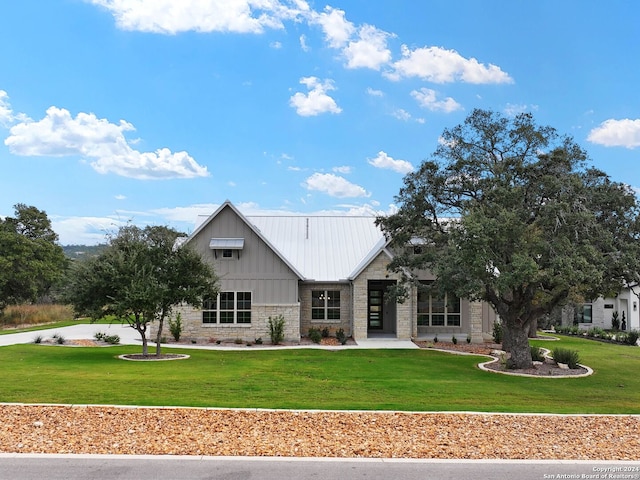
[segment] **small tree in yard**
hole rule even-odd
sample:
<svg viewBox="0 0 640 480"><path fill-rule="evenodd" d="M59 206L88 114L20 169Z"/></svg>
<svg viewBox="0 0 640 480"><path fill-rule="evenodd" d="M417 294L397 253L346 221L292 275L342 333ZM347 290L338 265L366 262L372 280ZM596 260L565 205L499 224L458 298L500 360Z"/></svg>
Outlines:
<svg viewBox="0 0 640 480"><path fill-rule="evenodd" d="M200 307L204 298L214 297L217 292L216 277L211 266L203 261L196 252L186 247L175 249L176 239L182 235L167 227L151 226L143 229L133 226L127 226L120 229L117 236L111 238L108 246L99 256L78 262L74 267L67 290L68 299L79 313L89 315L95 319L113 315L139 332L141 336L144 356L148 354L146 333L150 322L157 320L156 356L161 354L161 340L164 320L170 315L173 307L182 303Z"/></svg>
<svg viewBox="0 0 640 480"><path fill-rule="evenodd" d="M640 254L638 206L634 193L628 186L614 182L603 172L586 166L587 154L572 139L558 135L554 128L536 125L530 113L507 118L491 111L475 110L462 125L445 130L433 156L405 178L397 200L400 208L396 214L378 218L378 222L391 240L396 255L389 266L405 277L398 291L400 298L408 292L407 286L417 281L414 271L428 269L437 277L431 287L441 292L451 292L460 297L489 302L500 316L503 328L503 348L510 353L509 367L528 368L533 365L527 335L539 318L571 299L579 301L617 292L625 284L637 284ZM423 247L418 252L406 247L417 242Z"/></svg>

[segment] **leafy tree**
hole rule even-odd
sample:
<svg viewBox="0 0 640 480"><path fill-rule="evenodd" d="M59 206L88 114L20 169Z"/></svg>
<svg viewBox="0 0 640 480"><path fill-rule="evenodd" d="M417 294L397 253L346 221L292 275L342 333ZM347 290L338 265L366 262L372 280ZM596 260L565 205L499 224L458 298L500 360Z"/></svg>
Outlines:
<svg viewBox="0 0 640 480"><path fill-rule="evenodd" d="M39 210L35 207L18 204L14 206L16 216L0 219L0 313L7 305L28 302L34 302L46 295L57 281L61 279L67 264L62 248L57 244L58 237L51 227L51 223L44 211Z"/></svg>
<svg viewBox="0 0 640 480"><path fill-rule="evenodd" d="M378 218L378 223L390 237L397 253L390 267L404 274L406 282L401 287L401 295L416 276L412 273L422 269L431 270L437 279L431 288L490 303L499 315L504 327L503 348L510 352L510 367L527 368L533 365L527 338L532 323L569 299L590 299L616 292L627 282L637 282L639 251L638 203L629 186L614 182L603 172L586 166L587 153L568 137L559 135L552 127L537 125L529 113L507 118L490 111L474 110L464 123L444 131L439 146L429 160L423 162L418 170L407 175L398 197L399 211L393 215ZM418 254L406 245L417 244L422 248Z"/></svg>
<svg viewBox="0 0 640 480"><path fill-rule="evenodd" d="M149 226L143 229L135 226L121 227L116 237L110 239L109 245L100 255L76 263L68 289L68 298L78 312L96 318L113 315L140 333L143 345L143 354L148 355L146 332L151 321L158 320L156 355L160 355L163 324L175 305L183 303L200 307L204 298L217 294L216 279L212 266L204 262L198 253L186 247L176 247L176 240L183 235L165 226Z"/></svg>

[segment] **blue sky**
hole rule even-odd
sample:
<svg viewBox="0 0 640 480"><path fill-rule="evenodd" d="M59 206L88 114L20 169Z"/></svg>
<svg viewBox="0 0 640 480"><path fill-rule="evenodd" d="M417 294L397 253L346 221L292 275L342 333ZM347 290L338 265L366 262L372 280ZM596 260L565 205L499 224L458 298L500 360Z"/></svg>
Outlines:
<svg viewBox="0 0 640 480"><path fill-rule="evenodd" d="M391 212L404 175L435 151L442 129L460 124L474 108L492 109L510 116L527 110L539 121L571 136L589 152L592 163L615 179L640 190L640 3L633 0L577 0L499 1L333 0L320 3L306 0L23 0L3 4L0 24L0 216L12 215L15 203L25 203L46 211L62 244L96 244L124 223L170 225L189 234L198 215L209 214L227 198L248 215L262 212L376 214Z"/></svg>

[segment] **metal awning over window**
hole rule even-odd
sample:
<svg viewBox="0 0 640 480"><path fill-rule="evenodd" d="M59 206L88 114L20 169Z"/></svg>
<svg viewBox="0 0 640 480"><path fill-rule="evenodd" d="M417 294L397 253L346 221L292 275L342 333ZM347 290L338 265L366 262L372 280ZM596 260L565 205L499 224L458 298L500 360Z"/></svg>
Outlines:
<svg viewBox="0 0 640 480"><path fill-rule="evenodd" d="M210 241L209 248L213 250L242 250L244 246L244 238L212 238Z"/></svg>
<svg viewBox="0 0 640 480"><path fill-rule="evenodd" d="M240 258L240 253L243 249L244 245L244 238L211 238L209 246L214 253L216 260L219 256L224 259ZM237 255L233 254L237 251Z"/></svg>

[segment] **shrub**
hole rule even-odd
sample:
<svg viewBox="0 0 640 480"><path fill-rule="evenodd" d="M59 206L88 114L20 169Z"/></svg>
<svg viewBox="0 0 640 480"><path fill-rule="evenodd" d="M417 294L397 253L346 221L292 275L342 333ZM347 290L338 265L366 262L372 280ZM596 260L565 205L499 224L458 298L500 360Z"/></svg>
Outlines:
<svg viewBox="0 0 640 480"><path fill-rule="evenodd" d="M573 369L577 368L580 360L579 354L576 350L572 350L563 348L555 348L552 354L553 358L556 363L560 363L567 364L569 368Z"/></svg>
<svg viewBox="0 0 640 480"><path fill-rule="evenodd" d="M263 343L263 341L261 337L259 337L255 339L255 344L260 345L264 344Z"/></svg>
<svg viewBox="0 0 640 480"><path fill-rule="evenodd" d="M622 340L624 344L636 346L637 342L640 337L640 332L636 330L631 330L623 336Z"/></svg>
<svg viewBox="0 0 640 480"><path fill-rule="evenodd" d="M532 360L535 361L543 362L544 360L544 356L541 348L535 346L531 346L530 348Z"/></svg>
<svg viewBox="0 0 640 480"><path fill-rule="evenodd" d="M435 336L434 337L433 342L436 343L438 343L438 339L437 335Z"/></svg>
<svg viewBox="0 0 640 480"><path fill-rule="evenodd" d="M328 327L324 327L321 332L322 338L328 338L330 335L330 331Z"/></svg>
<svg viewBox="0 0 640 480"><path fill-rule="evenodd" d="M604 330L599 327L593 327L589 329L586 331L587 337L596 338L602 338L603 334L604 334Z"/></svg>
<svg viewBox="0 0 640 480"><path fill-rule="evenodd" d="M499 344L502 343L503 335L503 328L501 323L496 321L493 325L493 333L492 331L494 342Z"/></svg>
<svg viewBox="0 0 640 480"><path fill-rule="evenodd" d="M341 328L336 331L336 337L341 344L341 345L345 345L347 342L347 337L344 331L345 330Z"/></svg>
<svg viewBox="0 0 640 480"><path fill-rule="evenodd" d="M57 344L63 345L65 342L65 338L61 335L57 333L55 333L52 338L56 341Z"/></svg>
<svg viewBox="0 0 640 480"><path fill-rule="evenodd" d="M457 344L457 339L455 335L453 336L452 337L452 342L454 345Z"/></svg>
<svg viewBox="0 0 640 480"><path fill-rule="evenodd" d="M106 334L102 332L96 332L94 335L94 339L97 341L104 341Z"/></svg>
<svg viewBox="0 0 640 480"><path fill-rule="evenodd" d="M315 328L310 328L308 334L309 337L313 343L320 343L322 338L322 335L319 329Z"/></svg>
<svg viewBox="0 0 640 480"><path fill-rule="evenodd" d="M180 338L183 326L181 319L181 313L177 312L175 319L169 318L169 329L171 334L176 342L178 342Z"/></svg>
<svg viewBox="0 0 640 480"><path fill-rule="evenodd" d="M268 318L268 323L270 335L271 342L273 345L277 345L281 343L284 339L284 334L285 320L283 315L279 315L277 316Z"/></svg>
<svg viewBox="0 0 640 480"><path fill-rule="evenodd" d="M243 342L244 341L240 338L236 338L234 341L235 344L238 345L242 344Z"/></svg>
<svg viewBox="0 0 640 480"><path fill-rule="evenodd" d="M469 334L466 339L466 341L469 345L471 342L471 337Z"/></svg>
<svg viewBox="0 0 640 480"><path fill-rule="evenodd" d="M616 331L620 329L620 321L618 311L614 311L612 315L611 325L612 330Z"/></svg>
<svg viewBox="0 0 640 480"><path fill-rule="evenodd" d="M39 344L41 343L43 339L42 335L36 335L33 340L34 345L35 344Z"/></svg>

